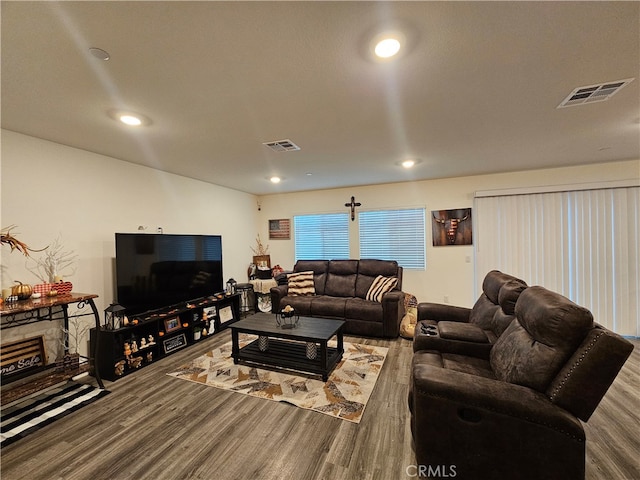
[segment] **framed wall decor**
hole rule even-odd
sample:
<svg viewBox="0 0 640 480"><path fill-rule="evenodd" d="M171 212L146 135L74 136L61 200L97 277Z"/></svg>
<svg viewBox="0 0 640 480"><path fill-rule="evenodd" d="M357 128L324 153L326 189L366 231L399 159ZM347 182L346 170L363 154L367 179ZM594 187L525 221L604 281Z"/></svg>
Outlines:
<svg viewBox="0 0 640 480"><path fill-rule="evenodd" d="M214 306L211 306L203 308L203 312L202 316L203 320L213 321L217 314L217 308L214 304Z"/></svg>
<svg viewBox="0 0 640 480"><path fill-rule="evenodd" d="M290 219L274 219L269 221L269 239L290 239Z"/></svg>
<svg viewBox="0 0 640 480"><path fill-rule="evenodd" d="M253 265L254 263L257 267L268 268L266 267L271 268L270 255L255 255L257 256L253 256Z"/></svg>
<svg viewBox="0 0 640 480"><path fill-rule="evenodd" d="M472 244L472 208L432 211L432 228L433 246L468 245Z"/></svg>
<svg viewBox="0 0 640 480"><path fill-rule="evenodd" d="M164 320L165 329L166 333L169 333L173 331L179 330L181 327L181 325L179 317L173 317Z"/></svg>
<svg viewBox="0 0 640 480"><path fill-rule="evenodd" d="M165 354L169 353L176 350L186 347L188 345L186 337L184 333L182 333L175 336L165 340L163 340L163 349Z"/></svg>
<svg viewBox="0 0 640 480"><path fill-rule="evenodd" d="M226 306L228 307L224 307L219 310L219 315L220 323L223 324L227 322L235 320L234 319L234 315L233 310L231 306Z"/></svg>

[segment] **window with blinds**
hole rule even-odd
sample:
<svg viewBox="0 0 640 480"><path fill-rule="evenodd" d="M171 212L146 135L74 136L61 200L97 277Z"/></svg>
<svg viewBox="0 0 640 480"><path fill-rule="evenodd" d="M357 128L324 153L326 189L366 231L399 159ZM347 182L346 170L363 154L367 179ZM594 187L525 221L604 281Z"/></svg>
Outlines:
<svg viewBox="0 0 640 480"><path fill-rule="evenodd" d="M332 214L318 214L294 216L295 260L336 259L349 259L349 215L345 213L336 213Z"/></svg>
<svg viewBox="0 0 640 480"><path fill-rule="evenodd" d="M596 321L620 334L635 336L640 335L640 298L638 294L640 287L640 188L632 187L481 197L475 199L477 226L476 256L477 288L488 270L497 269L522 278L530 285L539 285L562 294L591 311Z"/></svg>
<svg viewBox="0 0 640 480"><path fill-rule="evenodd" d="M425 208L418 209L387 210L375 211L363 211L359 213L359 230L360 258L370 258L390 260L396 260L401 267L408 269L425 270Z"/></svg>

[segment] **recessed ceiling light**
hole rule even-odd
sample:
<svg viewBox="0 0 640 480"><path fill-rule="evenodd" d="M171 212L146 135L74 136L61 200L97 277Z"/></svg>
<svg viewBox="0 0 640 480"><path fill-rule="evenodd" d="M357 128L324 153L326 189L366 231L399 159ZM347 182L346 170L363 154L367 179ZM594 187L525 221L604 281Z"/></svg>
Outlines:
<svg viewBox="0 0 640 480"><path fill-rule="evenodd" d="M275 184L280 183L281 179L280 177L276 176L272 176L270 179L271 182Z"/></svg>
<svg viewBox="0 0 640 480"><path fill-rule="evenodd" d="M127 114L119 116L119 120L127 125L132 126L139 126L142 124L142 120L138 117L133 115Z"/></svg>
<svg viewBox="0 0 640 480"><path fill-rule="evenodd" d="M406 160L401 163L401 164L403 167L408 169L413 167L416 163L415 160Z"/></svg>
<svg viewBox="0 0 640 480"><path fill-rule="evenodd" d="M111 118L125 124L129 126L147 126L151 124L151 120L147 117L138 113L133 112L124 110L112 109L108 113Z"/></svg>
<svg viewBox="0 0 640 480"><path fill-rule="evenodd" d="M396 166L397 165L401 166L406 169L410 169L414 167L422 162L420 159L407 159L405 160L396 162Z"/></svg>
<svg viewBox="0 0 640 480"><path fill-rule="evenodd" d="M381 58L389 58L395 55L399 52L401 45L400 41L396 38L390 37L378 41L374 49L376 55Z"/></svg>
<svg viewBox="0 0 640 480"><path fill-rule="evenodd" d="M96 58L100 60L107 61L110 59L110 54L106 51L102 49L95 47L91 47L90 49L89 47L89 52Z"/></svg>

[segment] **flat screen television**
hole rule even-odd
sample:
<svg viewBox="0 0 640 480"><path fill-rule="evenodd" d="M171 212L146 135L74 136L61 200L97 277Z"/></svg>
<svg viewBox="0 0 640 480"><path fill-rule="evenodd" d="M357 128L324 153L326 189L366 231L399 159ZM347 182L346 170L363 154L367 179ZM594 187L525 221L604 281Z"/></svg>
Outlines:
<svg viewBox="0 0 640 480"><path fill-rule="evenodd" d="M222 268L222 238L218 235L115 233L116 257L116 276L117 302L126 308L126 315L133 315L212 295L223 291L224 287Z"/></svg>

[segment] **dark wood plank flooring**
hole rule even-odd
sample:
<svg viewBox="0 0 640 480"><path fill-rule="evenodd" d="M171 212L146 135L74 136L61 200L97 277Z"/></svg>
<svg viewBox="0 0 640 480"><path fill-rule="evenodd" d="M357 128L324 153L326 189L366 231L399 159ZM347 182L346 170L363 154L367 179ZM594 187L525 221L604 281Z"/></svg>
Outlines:
<svg viewBox="0 0 640 480"><path fill-rule="evenodd" d="M166 375L177 366L230 339L230 331L225 331L115 382L105 382L111 394L3 449L0 460L2 480L205 479L236 480L246 479L347 480L394 480L410 478L405 469L414 463L408 419L407 396L412 347L409 340L382 340L345 337L345 341L390 347L383 371L359 425L288 405L229 392L172 378ZM636 349L601 404L585 427L587 432L587 479L627 480L640 478L640 468L638 464L640 412L640 342L634 340Z"/></svg>

